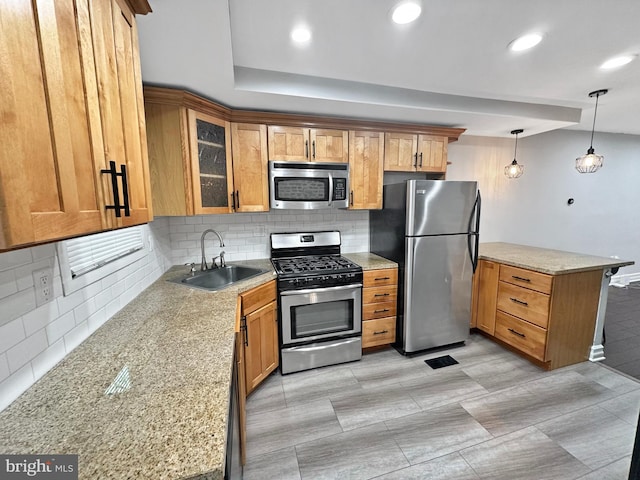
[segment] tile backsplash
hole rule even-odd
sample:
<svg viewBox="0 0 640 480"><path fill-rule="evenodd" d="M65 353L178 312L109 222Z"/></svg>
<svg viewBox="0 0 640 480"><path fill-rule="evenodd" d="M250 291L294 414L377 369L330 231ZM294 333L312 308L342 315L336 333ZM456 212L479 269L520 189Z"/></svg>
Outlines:
<svg viewBox="0 0 640 480"><path fill-rule="evenodd" d="M201 236L203 231L210 228L216 230L223 238L225 246L221 249L216 235L210 234L206 237L205 248L208 263L224 249L227 262L270 257L270 245L269 234L276 232L295 232L329 230L337 230L341 232L342 252L347 253L351 252L368 251L369 240L368 235L369 228L368 211L330 210L283 210L264 213L242 213L230 215L205 215L189 217L169 217L169 234L173 265L178 265L193 262L200 265L201 257Z"/></svg>

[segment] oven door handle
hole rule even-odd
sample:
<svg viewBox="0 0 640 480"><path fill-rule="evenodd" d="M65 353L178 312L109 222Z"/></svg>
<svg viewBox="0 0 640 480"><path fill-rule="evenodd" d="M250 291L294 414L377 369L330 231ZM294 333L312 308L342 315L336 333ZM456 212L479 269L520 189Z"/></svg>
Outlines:
<svg viewBox="0 0 640 480"><path fill-rule="evenodd" d="M330 172L328 175L328 183L329 181L328 190L329 190L328 195L329 195L328 202L328 206L332 206L333 196L333 176Z"/></svg>
<svg viewBox="0 0 640 480"><path fill-rule="evenodd" d="M358 284L353 284L341 286L320 288L313 288L301 290L293 290L281 291L280 294L282 296L301 295L315 293L322 293L329 292L342 291L353 290L358 288L362 288L363 285L360 283Z"/></svg>

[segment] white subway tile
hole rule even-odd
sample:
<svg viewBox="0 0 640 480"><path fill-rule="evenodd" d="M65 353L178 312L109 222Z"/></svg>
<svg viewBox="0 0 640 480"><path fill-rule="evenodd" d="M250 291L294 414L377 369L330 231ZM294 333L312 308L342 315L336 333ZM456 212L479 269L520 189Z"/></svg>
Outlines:
<svg viewBox="0 0 640 480"><path fill-rule="evenodd" d="M38 245L30 248L33 260L36 261L40 259L52 259L56 254L56 244L50 243L51 244Z"/></svg>
<svg viewBox="0 0 640 480"><path fill-rule="evenodd" d="M87 320L89 332L92 333L105 323L107 319L106 314L106 307L100 309L90 316Z"/></svg>
<svg viewBox="0 0 640 480"><path fill-rule="evenodd" d="M26 335L29 336L41 329L57 318L58 318L59 314L57 302L51 301L23 315L22 319Z"/></svg>
<svg viewBox="0 0 640 480"><path fill-rule="evenodd" d="M0 384L0 412L7 407L35 382L31 364L27 364L21 369L11 375Z"/></svg>
<svg viewBox="0 0 640 480"><path fill-rule="evenodd" d="M0 354L0 382L1 382L7 378L10 374L7 358L5 353L1 353L3 354Z"/></svg>
<svg viewBox="0 0 640 480"><path fill-rule="evenodd" d="M3 271L16 268L16 267L29 264L33 261L30 249L26 248L24 249L15 250L7 252L0 253L0 271Z"/></svg>
<svg viewBox="0 0 640 480"><path fill-rule="evenodd" d="M88 325L86 321L85 321L75 327L70 331L63 336L64 340L65 350L67 354L69 353L79 345L89 336L89 332Z"/></svg>
<svg viewBox="0 0 640 480"><path fill-rule="evenodd" d="M186 222L186 218L188 217L179 217L175 216L177 217L169 217L169 224L170 228L174 228L172 227L177 226L184 225Z"/></svg>
<svg viewBox="0 0 640 480"><path fill-rule="evenodd" d="M36 381L40 378L64 358L66 354L64 345L64 341L60 338L57 342L50 346L43 352L34 358L31 363L34 376Z"/></svg>
<svg viewBox="0 0 640 480"><path fill-rule="evenodd" d="M71 311L86 300L84 289L80 289L66 296L60 296L55 299L58 304L58 308L61 315Z"/></svg>
<svg viewBox="0 0 640 480"><path fill-rule="evenodd" d="M15 275L13 270L9 270L0 272L0 299L4 298L11 295L15 293L19 290Z"/></svg>
<svg viewBox="0 0 640 480"><path fill-rule="evenodd" d="M188 216L190 217L185 217L185 222L186 224L197 225L202 225L203 223L203 217L201 216Z"/></svg>
<svg viewBox="0 0 640 480"><path fill-rule="evenodd" d="M6 353L10 371L14 373L46 349L48 345L46 334L44 330L39 330L39 331L28 337L13 347L9 349Z"/></svg>
<svg viewBox="0 0 640 480"><path fill-rule="evenodd" d="M19 317L32 310L36 307L35 293L33 289L29 289L27 290L21 291L0 300L0 310L3 314L0 318L0 325L5 324Z"/></svg>
<svg viewBox="0 0 640 480"><path fill-rule="evenodd" d="M186 225L177 225L172 227L172 232L176 232L177 233L182 232L187 233L196 231L194 225L188 225L184 224Z"/></svg>
<svg viewBox="0 0 640 480"><path fill-rule="evenodd" d="M95 304L94 298L89 298L88 300L82 303L76 307L73 311L76 325L77 325L83 322L91 315L97 310Z"/></svg>
<svg viewBox="0 0 640 480"><path fill-rule="evenodd" d="M113 300L106 305L106 315L107 319L109 319L114 316L117 312L121 310L121 305L119 297Z"/></svg>
<svg viewBox="0 0 640 480"><path fill-rule="evenodd" d="M51 322L45 328L47 335L49 345L52 345L73 329L76 326L73 311L69 311Z"/></svg>

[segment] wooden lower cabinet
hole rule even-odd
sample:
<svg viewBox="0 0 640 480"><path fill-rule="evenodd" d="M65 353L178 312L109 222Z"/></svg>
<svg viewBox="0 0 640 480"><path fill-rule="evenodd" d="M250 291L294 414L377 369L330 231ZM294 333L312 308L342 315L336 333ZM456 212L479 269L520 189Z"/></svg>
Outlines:
<svg viewBox="0 0 640 480"><path fill-rule="evenodd" d="M525 356L543 368L550 370L588 360L593 341L602 277L602 270L551 275L481 259L474 281L474 294L472 324L490 336Z"/></svg>
<svg viewBox="0 0 640 480"><path fill-rule="evenodd" d="M398 270L394 269L381 269L365 271L363 285L362 338L362 348L366 348L387 345L395 342L396 334L397 283Z"/></svg>
<svg viewBox="0 0 640 480"><path fill-rule="evenodd" d="M243 345L246 395L250 394L264 379L278 367L279 363L278 330L276 294L276 287L275 280L244 293L241 296L242 313L240 329Z"/></svg>

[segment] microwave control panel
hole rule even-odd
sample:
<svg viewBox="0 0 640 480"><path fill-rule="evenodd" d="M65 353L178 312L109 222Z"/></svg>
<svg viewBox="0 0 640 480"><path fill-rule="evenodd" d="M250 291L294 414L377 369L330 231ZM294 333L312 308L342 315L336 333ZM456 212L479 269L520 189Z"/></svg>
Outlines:
<svg viewBox="0 0 640 480"><path fill-rule="evenodd" d="M345 200L347 199L347 194L346 190L347 180L346 178L334 178L334 186L333 199L334 201Z"/></svg>

